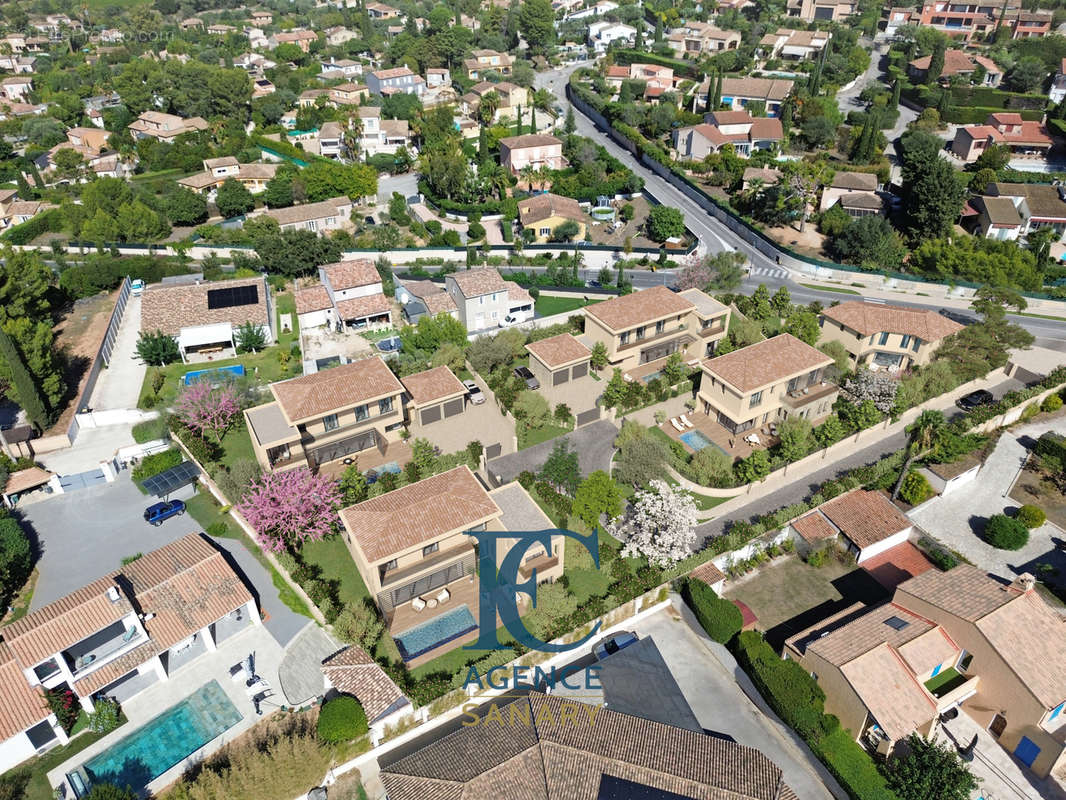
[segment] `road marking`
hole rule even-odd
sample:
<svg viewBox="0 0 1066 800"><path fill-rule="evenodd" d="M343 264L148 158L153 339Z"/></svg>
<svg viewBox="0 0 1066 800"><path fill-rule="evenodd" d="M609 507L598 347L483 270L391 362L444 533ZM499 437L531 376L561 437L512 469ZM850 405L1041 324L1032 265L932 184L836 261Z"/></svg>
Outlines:
<svg viewBox="0 0 1066 800"><path fill-rule="evenodd" d="M752 266L749 271L749 275L754 276L764 276L775 279L782 280L789 278L789 273L784 269L773 267L768 267Z"/></svg>
<svg viewBox="0 0 1066 800"><path fill-rule="evenodd" d="M888 302L884 299L876 298L872 298L866 297L868 298L863 298L864 302L871 303L881 304L885 304Z"/></svg>

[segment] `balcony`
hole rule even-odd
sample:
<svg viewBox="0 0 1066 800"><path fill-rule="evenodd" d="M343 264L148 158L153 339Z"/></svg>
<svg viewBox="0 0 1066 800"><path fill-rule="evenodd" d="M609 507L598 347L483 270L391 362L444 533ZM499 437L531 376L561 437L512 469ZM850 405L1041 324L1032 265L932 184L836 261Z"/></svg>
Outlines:
<svg viewBox="0 0 1066 800"><path fill-rule="evenodd" d="M121 620L114 623L67 649L64 655L75 677L81 677L119 653L142 644L147 638L138 626Z"/></svg>
<svg viewBox="0 0 1066 800"><path fill-rule="evenodd" d="M545 555L541 555L522 564L519 568L519 574L522 579L527 579L532 576L534 569L540 575L558 566L559 560L557 556L549 557Z"/></svg>
<svg viewBox="0 0 1066 800"><path fill-rule="evenodd" d="M706 338L723 334L727 327L723 324L718 324L716 325L712 325L699 329L698 334L701 338Z"/></svg>
<svg viewBox="0 0 1066 800"><path fill-rule="evenodd" d="M411 565L386 572L382 578L382 589L394 588L396 584L402 583L430 569L455 560L459 560L475 552L471 543L465 543L463 545L436 552Z"/></svg>
<svg viewBox="0 0 1066 800"><path fill-rule="evenodd" d="M339 436L357 431L365 431L379 426L383 428L399 418L399 403L395 401L393 410L385 414L379 415L369 415L353 422L318 434L312 434L302 431L302 442L306 447L317 443L327 442Z"/></svg>
<svg viewBox="0 0 1066 800"><path fill-rule="evenodd" d="M959 672L953 668L947 668L925 682L925 687L937 700L937 707L938 713L957 704L964 698L976 692L979 681L979 677L975 675L971 676Z"/></svg>
<svg viewBox="0 0 1066 800"><path fill-rule="evenodd" d="M619 352L631 349L687 332L687 325L675 325L666 328L660 333L654 333L654 328L652 328L653 333L639 338L632 334L627 342L619 345L617 349Z"/></svg>
<svg viewBox="0 0 1066 800"><path fill-rule="evenodd" d="M832 383L822 382L805 388L787 392L781 397L782 404L792 409L804 408L815 402L838 392L840 387Z"/></svg>

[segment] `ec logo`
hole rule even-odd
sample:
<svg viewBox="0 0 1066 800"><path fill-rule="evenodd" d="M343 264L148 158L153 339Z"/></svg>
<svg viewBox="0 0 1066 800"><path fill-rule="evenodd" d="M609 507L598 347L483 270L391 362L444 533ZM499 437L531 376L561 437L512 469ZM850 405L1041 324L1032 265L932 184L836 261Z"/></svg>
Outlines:
<svg viewBox="0 0 1066 800"><path fill-rule="evenodd" d="M502 649L503 645L498 641L496 620L497 612L507 631L520 643L529 649L555 653L565 652L580 647L595 635L601 626L599 621L583 639L567 644L554 644L542 641L527 630L521 620L518 609L518 592L528 594L536 608L537 575L535 568L530 578L523 583L518 583L518 571L527 552L534 545L541 545L549 555L552 551L552 538L556 536L569 537L581 543L591 555L597 569L599 568L598 535L596 530L586 537L566 529L550 529L539 531L465 531L478 540L479 558L479 638L463 649ZM517 540L497 567L497 543L499 539Z"/></svg>

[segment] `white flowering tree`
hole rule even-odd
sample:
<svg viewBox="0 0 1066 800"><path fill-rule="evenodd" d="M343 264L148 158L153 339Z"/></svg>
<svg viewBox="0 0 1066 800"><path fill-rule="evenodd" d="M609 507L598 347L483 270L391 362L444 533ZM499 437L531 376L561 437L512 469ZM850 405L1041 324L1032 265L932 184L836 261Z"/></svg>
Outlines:
<svg viewBox="0 0 1066 800"><path fill-rule="evenodd" d="M626 519L607 525L608 533L625 542L622 554L627 557L646 557L651 565L666 567L690 555L696 541L697 508L694 500L690 494L661 480L651 480L648 489L638 492L634 498L632 510Z"/></svg>

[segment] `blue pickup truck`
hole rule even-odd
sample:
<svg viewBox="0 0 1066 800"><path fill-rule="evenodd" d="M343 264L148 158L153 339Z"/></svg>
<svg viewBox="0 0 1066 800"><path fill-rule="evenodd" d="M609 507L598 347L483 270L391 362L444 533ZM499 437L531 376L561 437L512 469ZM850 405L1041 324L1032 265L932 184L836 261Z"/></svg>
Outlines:
<svg viewBox="0 0 1066 800"><path fill-rule="evenodd" d="M146 509L144 513L144 520L152 525L159 526L166 520L172 517L184 514L186 510L186 506L184 502L180 500L171 500L173 501L162 502L154 504Z"/></svg>

